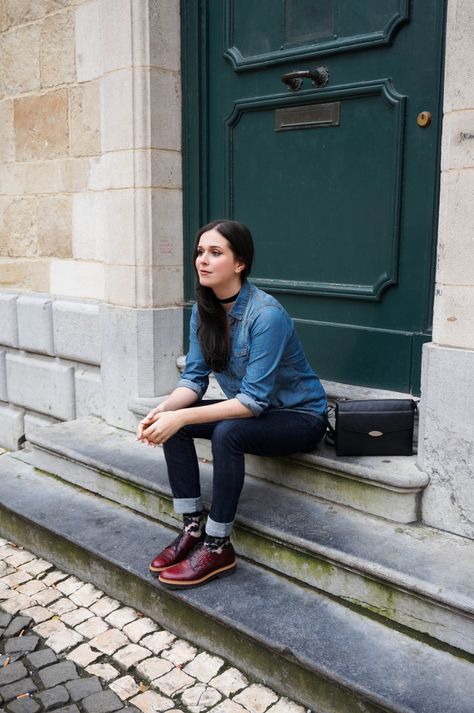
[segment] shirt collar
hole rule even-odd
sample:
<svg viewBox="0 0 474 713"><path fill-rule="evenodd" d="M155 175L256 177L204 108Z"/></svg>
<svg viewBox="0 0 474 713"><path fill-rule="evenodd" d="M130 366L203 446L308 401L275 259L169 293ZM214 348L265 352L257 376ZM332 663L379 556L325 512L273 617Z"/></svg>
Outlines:
<svg viewBox="0 0 474 713"><path fill-rule="evenodd" d="M239 295L235 303L229 313L229 317L231 317L234 319L241 320L246 307L249 300L252 286L246 279L242 285L240 290Z"/></svg>

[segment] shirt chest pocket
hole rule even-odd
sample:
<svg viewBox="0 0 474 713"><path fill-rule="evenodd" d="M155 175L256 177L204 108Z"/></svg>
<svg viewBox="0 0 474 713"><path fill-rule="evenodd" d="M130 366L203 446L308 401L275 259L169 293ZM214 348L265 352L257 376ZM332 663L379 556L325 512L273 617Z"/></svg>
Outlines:
<svg viewBox="0 0 474 713"><path fill-rule="evenodd" d="M232 375L236 377L240 380L244 378L247 368L249 356L249 349L247 345L237 345L232 351L230 364Z"/></svg>

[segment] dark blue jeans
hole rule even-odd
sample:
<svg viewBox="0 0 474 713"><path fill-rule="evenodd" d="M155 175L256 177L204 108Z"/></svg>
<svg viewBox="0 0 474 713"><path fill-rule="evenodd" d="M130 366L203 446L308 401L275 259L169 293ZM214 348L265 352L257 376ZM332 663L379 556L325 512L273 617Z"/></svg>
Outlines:
<svg viewBox="0 0 474 713"><path fill-rule="evenodd" d="M232 419L209 423L185 426L181 429L163 445L168 470L168 474L174 500L174 510L179 513L202 510L199 468L193 438L211 439L213 458L213 481L212 502L206 529L208 534L218 537L227 536L231 531L244 481L245 470L244 453L265 456L286 456L299 452L309 452L318 445L326 430L326 416L287 410L267 411L257 418ZM217 403L218 399L198 402L196 406Z"/></svg>

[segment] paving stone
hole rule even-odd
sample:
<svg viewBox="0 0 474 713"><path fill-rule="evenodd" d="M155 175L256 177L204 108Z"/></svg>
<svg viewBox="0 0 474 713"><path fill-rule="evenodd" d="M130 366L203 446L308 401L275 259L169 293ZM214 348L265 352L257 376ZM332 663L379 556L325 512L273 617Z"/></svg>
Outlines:
<svg viewBox="0 0 474 713"><path fill-rule="evenodd" d="M7 709L7 713L38 713L41 707L33 698L28 696L28 697L16 700L8 704Z"/></svg>
<svg viewBox="0 0 474 713"><path fill-rule="evenodd" d="M271 690L260 684L253 684L234 697L233 701L243 705L250 713L264 713L270 705L277 702L278 696Z"/></svg>
<svg viewBox="0 0 474 713"><path fill-rule="evenodd" d="M89 696L82 701L83 709L85 713L112 713L123 708L122 702L115 692L107 690Z"/></svg>
<svg viewBox="0 0 474 713"><path fill-rule="evenodd" d="M163 652L162 656L176 665L180 665L188 662L195 658L197 654L197 649L184 640L178 640L172 645L170 649Z"/></svg>
<svg viewBox="0 0 474 713"><path fill-rule="evenodd" d="M72 704L72 705L58 709L56 709L55 713L80 713L79 710L75 704Z"/></svg>
<svg viewBox="0 0 474 713"><path fill-rule="evenodd" d="M221 694L214 688L207 686L204 684L198 684L185 690L182 695L181 698L182 703L189 709L190 713L201 713L219 702L222 698Z"/></svg>
<svg viewBox="0 0 474 713"><path fill-rule="evenodd" d="M144 713L160 713L163 711L168 711L175 706L174 705L173 701L160 695L153 691L147 691L137 696L129 701Z"/></svg>
<svg viewBox="0 0 474 713"><path fill-rule="evenodd" d="M286 698L282 698L277 704L268 709L267 713L308 713L308 709L305 708L293 702Z"/></svg>
<svg viewBox="0 0 474 713"><path fill-rule="evenodd" d="M52 586L65 579L69 576L68 574L59 570L54 570L45 575L41 581L47 586Z"/></svg>
<svg viewBox="0 0 474 713"><path fill-rule="evenodd" d="M103 596L103 592L99 590L89 583L87 583L70 595L71 600L79 606L89 607L96 602Z"/></svg>
<svg viewBox="0 0 474 713"><path fill-rule="evenodd" d="M51 619L35 626L33 629L38 635L46 639L54 633L57 632L66 630L67 628L64 623L63 623L57 619Z"/></svg>
<svg viewBox="0 0 474 713"><path fill-rule="evenodd" d="M101 678L103 681L108 682L114 679L118 676L120 672L114 667L107 663L96 663L98 664L93 664L86 667L86 671L97 677Z"/></svg>
<svg viewBox="0 0 474 713"><path fill-rule="evenodd" d="M111 629L95 637L89 642L92 647L96 648L106 654L111 655L117 651L120 648L129 643L128 637L121 631L117 629Z"/></svg>
<svg viewBox="0 0 474 713"><path fill-rule="evenodd" d="M4 646L5 653L27 652L31 652L35 650L39 642L39 637L31 635L21 636L13 637L7 640Z"/></svg>
<svg viewBox="0 0 474 713"><path fill-rule="evenodd" d="M53 568L53 564L43 559L40 558L19 566L20 568L35 577Z"/></svg>
<svg viewBox="0 0 474 713"><path fill-rule="evenodd" d="M110 684L110 688L119 696L121 700L126 700L140 692L140 688L132 676L128 675L129 676L124 676L114 681Z"/></svg>
<svg viewBox="0 0 474 713"><path fill-rule="evenodd" d="M136 667L137 674L147 681L152 681L168 673L173 667L172 663L158 657L152 657L139 663Z"/></svg>
<svg viewBox="0 0 474 713"><path fill-rule="evenodd" d="M59 685L52 688L48 689L36 695L36 697L41 703L45 710L50 710L57 707L62 704L68 703L70 698L69 693L63 685Z"/></svg>
<svg viewBox="0 0 474 713"><path fill-rule="evenodd" d="M171 696L180 691L195 684L196 682L195 678L191 677L179 668L173 668L170 672L159 678L153 681L152 686L157 688L166 695Z"/></svg>
<svg viewBox="0 0 474 713"><path fill-rule="evenodd" d="M76 626L93 617L92 613L88 608L80 607L59 616L62 622L71 627L75 628Z"/></svg>
<svg viewBox="0 0 474 713"><path fill-rule="evenodd" d="M3 627L7 627L11 621L13 617L10 614L3 612L0 611L0 626Z"/></svg>
<svg viewBox="0 0 474 713"><path fill-rule="evenodd" d="M91 639L99 635L105 631L109 629L109 625L101 618L96 616L89 619L83 623L75 627L75 630L85 637L87 639Z"/></svg>
<svg viewBox="0 0 474 713"><path fill-rule="evenodd" d="M58 631L52 634L46 641L46 645L52 648L55 653L60 653L74 647L78 644L83 641L83 637L77 632L71 629L66 628L64 631Z"/></svg>
<svg viewBox="0 0 474 713"><path fill-rule="evenodd" d="M32 579L18 587L17 592L31 596L47 588L44 584L40 580Z"/></svg>
<svg viewBox="0 0 474 713"><path fill-rule="evenodd" d="M202 652L190 663L183 670L190 675L193 676L203 683L208 683L212 678L216 676L224 664L223 660L217 657L211 655L205 652Z"/></svg>
<svg viewBox="0 0 474 713"><path fill-rule="evenodd" d="M11 574L9 574L1 578L1 582L12 588L20 585L28 581L33 578L28 573L21 571L16 571Z"/></svg>
<svg viewBox="0 0 474 713"><path fill-rule="evenodd" d="M104 618L111 613L116 610L120 607L120 602L108 596L104 596L90 607L90 611L97 616Z"/></svg>
<svg viewBox="0 0 474 713"><path fill-rule="evenodd" d="M249 685L249 682L243 674L235 668L229 668L221 674L210 680L209 684L217 689L226 696L229 696L244 688Z"/></svg>
<svg viewBox="0 0 474 713"><path fill-rule="evenodd" d="M16 552L18 548L15 547L11 544L9 543L0 547L0 559L4 560L5 559L10 556Z"/></svg>
<svg viewBox="0 0 474 713"><path fill-rule="evenodd" d="M54 612L55 614L60 615L70 612L77 609L77 605L72 602L69 598L65 597L59 599L53 603L49 606L50 610Z"/></svg>
<svg viewBox="0 0 474 713"><path fill-rule="evenodd" d="M31 678L27 677L4 686L0 687L0 700L7 702L21 695L28 693L32 693L37 690L36 686Z"/></svg>
<svg viewBox="0 0 474 713"><path fill-rule="evenodd" d="M93 694L101 691L102 687L99 680L96 676L89 676L91 677L82 678L67 682L65 685L72 701L77 702Z"/></svg>
<svg viewBox="0 0 474 713"><path fill-rule="evenodd" d="M239 704L227 699L218 705L209 712L211 713L248 713L248 711Z"/></svg>
<svg viewBox="0 0 474 713"><path fill-rule="evenodd" d="M69 596L83 586L83 582L74 576L70 576L65 580L59 582L56 586L58 590L66 596Z"/></svg>
<svg viewBox="0 0 474 713"><path fill-rule="evenodd" d="M31 617L25 616L15 616L10 623L6 629L4 633L5 638L17 636L22 630L28 628L33 621Z"/></svg>
<svg viewBox="0 0 474 713"><path fill-rule="evenodd" d="M54 614L50 609L38 605L22 610L21 614L32 618L35 624L39 624L52 618Z"/></svg>
<svg viewBox="0 0 474 713"><path fill-rule="evenodd" d="M14 592L7 599L2 602L2 607L6 612L11 614L15 614L28 608L32 606L35 602L29 596L22 594Z"/></svg>
<svg viewBox="0 0 474 713"><path fill-rule="evenodd" d="M46 648L41 650L33 652L26 656L26 660L29 666L35 670L39 670L47 666L57 662L57 656L50 648Z"/></svg>
<svg viewBox="0 0 474 713"><path fill-rule="evenodd" d="M112 657L115 662L123 669L127 670L141 661L151 656L151 652L147 649L136 644L130 644L117 651Z"/></svg>
<svg viewBox="0 0 474 713"><path fill-rule="evenodd" d="M0 686L6 685L28 676L28 673L25 667L21 661L18 661L7 666L0 668Z"/></svg>
<svg viewBox="0 0 474 713"><path fill-rule="evenodd" d="M16 568L23 564L24 564L34 559L36 559L34 554L26 550L20 550L3 560L7 563Z"/></svg>
<svg viewBox="0 0 474 713"><path fill-rule="evenodd" d="M110 625L117 629L122 630L125 625L135 620L139 617L139 613L134 609L130 607L123 607L119 609L106 616L105 619Z"/></svg>
<svg viewBox="0 0 474 713"><path fill-rule="evenodd" d="M144 638L141 642L142 645L151 650L154 654L158 654L165 649L169 648L170 644L176 639L176 636L167 631L163 630L150 635Z"/></svg>
<svg viewBox="0 0 474 713"><path fill-rule="evenodd" d="M44 688L49 688L73 679L79 678L75 664L71 661L62 661L47 667L38 672L38 676Z"/></svg>
<svg viewBox="0 0 474 713"><path fill-rule="evenodd" d="M32 599L38 604L43 606L47 606L57 600L61 598L61 593L53 589L48 588L32 596Z"/></svg>
<svg viewBox="0 0 474 713"><path fill-rule="evenodd" d="M132 642L137 643L146 635L156 631L158 628L155 622L149 618L144 617L124 626L123 631L129 638Z"/></svg>
<svg viewBox="0 0 474 713"><path fill-rule="evenodd" d="M102 656L102 652L93 650L88 644L84 643L79 646L75 649L67 654L67 658L82 667L85 667L92 663Z"/></svg>

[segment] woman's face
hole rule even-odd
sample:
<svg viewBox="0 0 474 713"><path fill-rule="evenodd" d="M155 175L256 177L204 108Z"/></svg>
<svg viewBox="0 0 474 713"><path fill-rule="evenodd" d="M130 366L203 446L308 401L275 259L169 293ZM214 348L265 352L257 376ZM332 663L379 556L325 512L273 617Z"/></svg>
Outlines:
<svg viewBox="0 0 474 713"><path fill-rule="evenodd" d="M213 289L217 296L222 299L239 291L241 284L241 274L245 267L244 263L235 257L229 242L215 228L202 234L199 240L195 264L199 280L201 285Z"/></svg>

